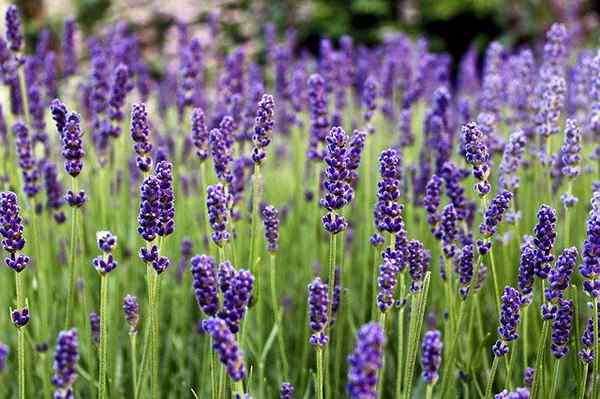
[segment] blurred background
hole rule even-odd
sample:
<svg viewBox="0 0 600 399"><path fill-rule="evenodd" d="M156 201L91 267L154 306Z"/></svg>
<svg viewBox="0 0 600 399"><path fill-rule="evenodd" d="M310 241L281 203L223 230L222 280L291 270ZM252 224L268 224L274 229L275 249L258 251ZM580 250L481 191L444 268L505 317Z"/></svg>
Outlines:
<svg viewBox="0 0 600 399"><path fill-rule="evenodd" d="M176 44L175 28L178 23L184 23L193 35L208 40L211 29L220 29L220 45L225 51L234 45L242 43L260 56L264 51L267 26L272 23L280 39L293 32L298 53L305 50L317 53L320 37L327 36L334 40L347 33L359 44L374 45L384 40L387 35L399 30L406 32L413 36L424 36L429 39L431 52L448 52L457 61L473 42L482 51L491 40L499 40L506 45L529 44L535 38L540 38L552 22L559 21L566 23L576 40L585 41L597 40L591 33L598 31L600 2L593 0L348 0L223 0L216 1L178 0L22 0L16 2L25 17L28 45L34 48L37 34L42 27L50 28L58 38L65 17L74 16L85 33L92 33L105 22L126 19L130 29L138 32L145 59L152 65L153 54L175 52ZM154 65L156 71L160 71L161 65Z"/></svg>

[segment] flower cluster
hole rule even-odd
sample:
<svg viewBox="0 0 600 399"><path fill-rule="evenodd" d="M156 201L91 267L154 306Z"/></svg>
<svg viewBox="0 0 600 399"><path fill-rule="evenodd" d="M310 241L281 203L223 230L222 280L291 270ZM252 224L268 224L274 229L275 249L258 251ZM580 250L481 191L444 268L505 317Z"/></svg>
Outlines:
<svg viewBox="0 0 600 399"><path fill-rule="evenodd" d="M2 236L2 247L10 254L5 259L7 266L17 272L21 272L28 264L31 258L19 252L24 248L26 242L23 236L24 229L16 194L12 192L2 192L0 195L0 233Z"/></svg>
<svg viewBox="0 0 600 399"><path fill-rule="evenodd" d="M270 253L274 253L278 251L279 231L279 212L276 208L271 205L267 205L262 209L261 213L263 221L264 227L264 232L265 238L267 245L267 249Z"/></svg>
<svg viewBox="0 0 600 399"><path fill-rule="evenodd" d="M407 257L408 271L411 277L412 282L411 285L411 291L416 292L420 290L427 270L428 272L431 255L424 247L423 243L417 240L410 240L407 245Z"/></svg>
<svg viewBox="0 0 600 399"><path fill-rule="evenodd" d="M220 360L225 366L230 377L235 381L240 381L244 378L246 373L244 363L244 356L237 343L234 335L230 330L224 320L214 317L202 322L203 330L207 332L211 337L213 342L212 347L218 354Z"/></svg>
<svg viewBox="0 0 600 399"><path fill-rule="evenodd" d="M129 333L133 334L137 333L137 327L139 320L139 305L138 301L136 297L128 294L124 297L123 302L123 309L126 321L129 326Z"/></svg>
<svg viewBox="0 0 600 399"><path fill-rule="evenodd" d="M16 150L18 157L18 164L22 170L23 182L23 189L26 195L30 198L34 197L38 193L40 188L38 183L39 177L39 173L33 153L33 146L29 136L29 132L25 124L21 122L16 122L13 127L13 132L15 136Z"/></svg>
<svg viewBox="0 0 600 399"><path fill-rule="evenodd" d="M194 256L191 260L192 285L198 305L203 312L209 316L215 316L218 310L219 304L217 289L216 264L213 257L204 255Z"/></svg>
<svg viewBox="0 0 600 399"><path fill-rule="evenodd" d="M505 190L497 194L491 202L484 214L484 220L479 227L480 233L485 237L490 237L496 233L497 227L502 220L505 213L508 209L513 196L511 192Z"/></svg>
<svg viewBox="0 0 600 399"><path fill-rule="evenodd" d="M328 306L329 302L328 295L328 288L327 284L322 283L320 278L316 277L308 287L308 294L309 316L310 320L309 325L312 332L309 342L314 346L323 347L328 343L328 337L325 330L328 324Z"/></svg>
<svg viewBox="0 0 600 399"><path fill-rule="evenodd" d="M329 125L328 114L327 110L328 106L327 93L325 89L326 83L323 77L318 74L312 74L308 80L308 97L310 105L311 117L311 126L309 140L309 144L307 152L307 158L314 161L321 160L323 156L322 150L319 148L321 143L324 143Z"/></svg>
<svg viewBox="0 0 600 399"><path fill-rule="evenodd" d="M294 387L291 383L287 382L283 382L281 385L279 399L293 399L294 395Z"/></svg>
<svg viewBox="0 0 600 399"><path fill-rule="evenodd" d="M273 118L274 108L273 96L264 93L257 107L254 128L254 132L252 136L254 147L252 151L252 158L255 163L258 164L262 163L266 155L265 152L265 148L271 143L271 136L274 124Z"/></svg>
<svg viewBox="0 0 600 399"><path fill-rule="evenodd" d="M192 141L196 150L196 154L202 163L207 159L209 154L208 149L208 132L205 120L205 114L201 108L194 108L192 112Z"/></svg>
<svg viewBox="0 0 600 399"><path fill-rule="evenodd" d="M490 172L489 162L490 156L485 140L484 134L476 122L470 122L462 127L462 139L464 144L465 156L468 163L472 165L474 177L478 180L474 188L477 193L481 196L487 195L491 189L488 179Z"/></svg>
<svg viewBox="0 0 600 399"><path fill-rule="evenodd" d="M564 358L569 351L569 344L574 311L573 308L573 301L570 300L560 299L558 303L557 310L552 321L552 333L551 350L554 356L558 359Z"/></svg>
<svg viewBox="0 0 600 399"><path fill-rule="evenodd" d="M443 186L443 181L439 176L434 174L427 183L425 190L425 195L423 199L423 205L428 215L427 217L427 221L430 227L432 233L436 238L441 239L441 232L438 227L441 217L438 211L440 205Z"/></svg>
<svg viewBox="0 0 600 399"><path fill-rule="evenodd" d="M54 375L52 378L52 382L56 389L54 394L54 398L61 399L68 399L73 398L73 394L72 385L74 384L77 374L76 369L79 358L78 341L77 332L75 328L67 331L61 331L58 337L53 367Z"/></svg>
<svg viewBox="0 0 600 399"><path fill-rule="evenodd" d="M244 317L247 309L252 299L252 292L254 281L254 277L249 271L241 269L235 273L229 282L227 290L224 291L223 302L223 307L218 315L221 319L225 320L231 332L235 334L239 331L240 323Z"/></svg>
<svg viewBox="0 0 600 399"><path fill-rule="evenodd" d="M380 169L381 179L378 184L377 201L374 211L374 219L377 230L381 232L387 232L395 234L404 229L404 222L402 217L403 205L399 204L401 179L401 159L396 149L387 149L382 152L380 156Z"/></svg>
<svg viewBox="0 0 600 399"><path fill-rule="evenodd" d="M439 377L438 372L441 365L443 344L441 339L441 335L440 331L434 330L430 330L425 333L422 345L422 366L423 370L422 375L426 384L435 384Z"/></svg>
<svg viewBox="0 0 600 399"><path fill-rule="evenodd" d="M350 398L354 399L369 398L375 398L377 395L377 385L379 377L378 373L383 366L383 356L385 340L385 336L383 328L380 324L373 322L361 327L358 332L356 345L353 352L348 358L348 366L349 364L347 390Z"/></svg>
<svg viewBox="0 0 600 399"><path fill-rule="evenodd" d="M150 126L146 109L146 105L143 103L136 103L132 105L131 118L131 137L134 142L134 150L136 154L136 163L141 172L150 172L152 165L152 160L151 153L153 147L149 139L150 133Z"/></svg>
<svg viewBox="0 0 600 399"><path fill-rule="evenodd" d="M520 318L520 309L522 302L520 293L515 289L509 286L504 288L504 293L502 296L502 302L501 306L498 333L500 337L492 347L492 350L496 357L501 357L508 353L509 349L507 343L515 340L519 337L517 331Z"/></svg>
<svg viewBox="0 0 600 399"><path fill-rule="evenodd" d="M112 252L117 242L117 237L108 231L100 231L96 233L98 248L104 253L102 256L98 256L93 259L92 264L98 273L104 275L114 270L117 266L117 262L114 258Z"/></svg>
<svg viewBox="0 0 600 399"><path fill-rule="evenodd" d="M209 222L213 230L213 232L211 236L214 243L220 247L221 247L230 239L230 234L227 229L227 227L229 216L229 210L231 202L231 196L226 191L222 184L208 186L207 193L207 205Z"/></svg>
<svg viewBox="0 0 600 399"><path fill-rule="evenodd" d="M379 268L378 283L378 291L376 299L378 308L381 312L385 312L394 305L394 296L398 281L398 275L403 269L404 265L397 251L389 250L383 251L383 261Z"/></svg>
<svg viewBox="0 0 600 399"><path fill-rule="evenodd" d="M578 270L584 278L583 287L587 294L594 298L600 297L600 207L600 192L593 193L592 206L587 222L587 235L583 245L582 257L583 261Z"/></svg>
<svg viewBox="0 0 600 399"><path fill-rule="evenodd" d="M536 276L544 279L547 277L550 270L550 263L554 261L554 257L552 251L556 237L556 214L555 210L547 205L542 204L538 210L537 215L537 223L534 228L535 259L534 272Z"/></svg>

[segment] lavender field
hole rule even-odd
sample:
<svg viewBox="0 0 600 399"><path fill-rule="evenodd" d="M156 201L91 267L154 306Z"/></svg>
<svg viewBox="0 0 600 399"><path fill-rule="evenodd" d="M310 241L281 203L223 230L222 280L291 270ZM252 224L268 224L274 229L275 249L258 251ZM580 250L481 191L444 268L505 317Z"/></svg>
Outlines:
<svg viewBox="0 0 600 399"><path fill-rule="evenodd" d="M582 44L572 23L555 23L528 45L511 46L495 41L480 49L474 43L460 60L432 50L426 38L393 31L379 45L367 47L344 35L337 39L319 37L317 54L300 49L294 30L281 31L269 23L252 42L220 47L223 22L214 13L202 24L207 34L199 37L182 21L169 38L173 52L158 53L159 67L147 61L143 40L124 18L104 23L91 32L70 18L61 21L59 33L37 25L34 41L17 6L5 5L0 42L0 229L4 266L0 270L0 398L211 398L351 399L472 398L600 398L600 50Z"/></svg>

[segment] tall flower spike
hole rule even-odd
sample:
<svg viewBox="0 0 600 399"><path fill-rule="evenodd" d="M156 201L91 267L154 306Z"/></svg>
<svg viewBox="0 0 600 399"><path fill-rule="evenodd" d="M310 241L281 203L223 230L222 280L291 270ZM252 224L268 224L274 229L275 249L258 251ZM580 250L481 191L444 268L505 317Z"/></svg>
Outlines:
<svg viewBox="0 0 600 399"><path fill-rule="evenodd" d="M212 186L208 186L207 193L207 197L208 219L213 231L211 236L213 241L217 246L221 247L230 239L230 234L228 230L229 209L231 201L231 197L225 190L221 183Z"/></svg>
<svg viewBox="0 0 600 399"><path fill-rule="evenodd" d="M347 151L347 156L346 163L348 170L348 181L354 190L358 181L358 169L360 165L361 157L365 147L366 135L363 131L355 130L350 138Z"/></svg>
<svg viewBox="0 0 600 399"><path fill-rule="evenodd" d="M495 395L494 394L494 399L529 399L530 397L530 392L528 388L527 388L520 387L515 390L516 391L510 392L506 389Z"/></svg>
<svg viewBox="0 0 600 399"><path fill-rule="evenodd" d="M564 297L564 292L570 285L572 275L578 260L578 251L576 247L571 247L569 248L565 248L557 260L555 267L550 270L548 280L550 285L545 290L545 296L547 301L554 302Z"/></svg>
<svg viewBox="0 0 600 399"><path fill-rule="evenodd" d="M383 356L385 341L385 336L383 328L379 323L372 322L361 327L357 334L357 340L354 350L348 358L348 379L347 390L350 398L354 399L373 398L377 398L377 387L379 375L379 371L383 366Z"/></svg>
<svg viewBox="0 0 600 399"><path fill-rule="evenodd" d="M175 202L173 186L173 167L170 162L162 161L156 165L155 175L159 184L158 206L159 204L158 223L157 234L162 237L165 237L173 233L175 228Z"/></svg>
<svg viewBox="0 0 600 399"><path fill-rule="evenodd" d="M379 268L378 282L377 305L381 312L385 312L391 308L395 301L395 293L398 275L401 271L403 265L401 263L400 254L396 251L387 251L383 253L383 261Z"/></svg>
<svg viewBox="0 0 600 399"><path fill-rule="evenodd" d="M80 116L76 113L70 112L67 115L64 127L61 134L62 150L62 155L65 160L65 169L70 176L77 177L80 173L83 166L83 158L85 155L82 138L83 134L80 128Z"/></svg>
<svg viewBox="0 0 600 399"><path fill-rule="evenodd" d="M0 233L2 236L2 247L10 254L5 259L7 266L17 272L21 272L26 267L30 260L29 257L19 252L24 248L26 242L23 236L24 229L16 194L12 192L2 192L0 195Z"/></svg>
<svg viewBox="0 0 600 399"><path fill-rule="evenodd" d="M518 275L518 288L526 299L530 299L534 282L536 262L535 261L535 246L533 242L533 237L525 235L523 244L521 246L521 251Z"/></svg>
<svg viewBox="0 0 600 399"><path fill-rule="evenodd" d="M150 134L150 127L145 103L136 103L132 105L131 118L131 126L130 135L134 143L134 150L136 154L136 163L141 172L150 172L152 165L152 159L151 154L153 146L152 145L149 138Z"/></svg>
<svg viewBox="0 0 600 399"><path fill-rule="evenodd" d="M134 295L127 294L123 300L123 309L126 321L129 326L129 333L133 334L137 333L137 327L139 320L139 304L137 299Z"/></svg>
<svg viewBox="0 0 600 399"><path fill-rule="evenodd" d="M407 249L407 256L408 270L412 280L411 287L411 292L416 292L421 289L423 280L427 271L428 271L431 256L429 252L425 249L423 244L417 240L412 240L408 242Z"/></svg>
<svg viewBox="0 0 600 399"><path fill-rule="evenodd" d="M151 175L145 178L140 188L140 198L141 198L138 216L138 232L146 242L151 242L156 238L158 229L158 218L160 211L159 199L160 183L155 175Z"/></svg>
<svg viewBox="0 0 600 399"><path fill-rule="evenodd" d="M294 399L294 387L291 383L287 382L283 382L281 385L280 392L280 399Z"/></svg>
<svg viewBox="0 0 600 399"><path fill-rule="evenodd" d="M313 281L308 287L308 294L309 316L310 320L309 324L312 334L309 340L310 344L314 346L323 347L328 344L328 337L326 334L326 327L328 323L328 305L329 301L328 296L328 285L321 282L321 279L317 277Z"/></svg>
<svg viewBox="0 0 600 399"><path fill-rule="evenodd" d="M202 163L204 161L208 158L208 132L205 120L205 114L201 108L194 108L192 114L192 140L196 150L196 154Z"/></svg>
<svg viewBox="0 0 600 399"><path fill-rule="evenodd" d="M582 138L581 131L576 121L572 119L567 119L565 123L565 136L563 146L561 147L560 154L562 165L561 171L564 176L571 180L578 176L581 170L580 164L581 158L580 153L582 148L581 143ZM561 194L561 201L564 207L568 208L575 206L578 200L570 191Z"/></svg>
<svg viewBox="0 0 600 399"><path fill-rule="evenodd" d="M534 228L534 244L536 248L535 253L535 260L534 273L539 277L544 279L547 277L550 270L550 263L554 261L554 257L552 252L556 238L556 214L555 210L547 205L542 204L538 210L537 217L538 222Z"/></svg>
<svg viewBox="0 0 600 399"><path fill-rule="evenodd" d="M248 306L252 298L252 293L254 281L253 275L248 271L243 269L236 272L230 282L229 288L224 292L223 307L218 316L225 321L232 333L239 333L240 324L244 317Z"/></svg>
<svg viewBox="0 0 600 399"><path fill-rule="evenodd" d="M5 19L6 35L6 39L9 44L10 49L15 53L21 51L23 44L24 39L20 17L18 9L15 5L11 5L6 9Z"/></svg>
<svg viewBox="0 0 600 399"><path fill-rule="evenodd" d="M441 365L443 344L441 338L441 333L436 330L430 330L425 333L422 345L422 366L423 370L422 375L426 384L435 384L439 377L438 371Z"/></svg>
<svg viewBox="0 0 600 399"><path fill-rule="evenodd" d="M191 260L192 286L193 287L197 303L202 311L209 316L215 316L218 310L219 303L217 289L217 281L215 260L211 256L201 255L199 256L194 256Z"/></svg>
<svg viewBox="0 0 600 399"><path fill-rule="evenodd" d="M320 148L320 144L324 143L327 133L327 129L329 126L327 93L325 89L326 83L323 77L318 74L314 74L309 77L307 84L308 86L308 94L311 116L311 124L308 148L307 153L307 158L314 161L322 160L323 155L322 151Z"/></svg>
<svg viewBox="0 0 600 399"><path fill-rule="evenodd" d="M257 164L261 164L266 157L265 148L271 143L271 136L274 124L273 116L274 110L274 105L273 96L264 93L257 107L252 139L254 146L252 153L252 160Z"/></svg>
<svg viewBox="0 0 600 399"><path fill-rule="evenodd" d="M587 294L594 298L600 297L600 207L600 192L594 192L592 202L592 209L589 214L587 222L587 234L583 246L582 257L583 261L579 268L580 272L584 278L583 287Z"/></svg>
<svg viewBox="0 0 600 399"><path fill-rule="evenodd" d="M268 205L262 209L261 214L263 219L265 239L267 243L267 249L270 253L274 253L278 251L279 231L279 212L274 206Z"/></svg>
<svg viewBox="0 0 600 399"><path fill-rule="evenodd" d="M380 156L380 172L381 178L378 184L377 201L374 211L374 220L377 230L381 232L388 232L394 234L404 229L404 222L402 217L403 205L399 204L401 179L401 159L399 153L394 149L387 149L382 152Z"/></svg>
<svg viewBox="0 0 600 399"><path fill-rule="evenodd" d="M13 126L13 131L15 135L16 150L18 157L18 161L19 165L22 170L23 182L23 189L28 198L32 198L40 191L39 180L39 173L33 153L33 146L30 138L28 129L24 123L20 122L16 122Z"/></svg>
<svg viewBox="0 0 600 399"><path fill-rule="evenodd" d="M571 330L573 318L573 302L569 300L560 299L558 303L558 308L555 316L552 322L552 332L551 339L552 337L551 350L554 356L558 359L564 358L569 351L569 343L571 334Z"/></svg>
<svg viewBox="0 0 600 399"><path fill-rule="evenodd" d="M235 381L241 381L245 376L244 356L239 347L234 335L229 329L225 321L219 318L213 318L203 321L202 325L204 330L211 336L213 342L212 347L217 353L221 362L224 364L230 377Z"/></svg>
<svg viewBox="0 0 600 399"><path fill-rule="evenodd" d="M506 286L502 298L498 330L499 338L492 347L492 350L496 357L500 357L505 355L509 352L508 343L517 339L518 335L517 331L520 318L520 309L522 302L520 293L510 286Z"/></svg>
<svg viewBox="0 0 600 399"><path fill-rule="evenodd" d="M89 319L91 334L92 342L97 345L99 344L100 340L100 330L101 320L99 315L95 312L91 312L89 315Z"/></svg>
<svg viewBox="0 0 600 399"><path fill-rule="evenodd" d="M68 399L73 398L73 392L72 387L77 376L76 369L79 358L77 330L75 329L65 331L61 331L58 337L53 367L54 375L52 378L52 382L56 389L54 396L55 399Z"/></svg>
<svg viewBox="0 0 600 399"><path fill-rule="evenodd" d="M484 216L484 220L479 227L480 233L485 237L490 237L494 235L498 226L502 220L503 216L510 206L510 202L513 196L511 192L507 191L502 191L493 198L487 210L485 210Z"/></svg>
<svg viewBox="0 0 600 399"><path fill-rule="evenodd" d="M98 247L104 254L93 259L92 264L96 271L102 275L109 273L116 268L118 264L111 253L117 243L117 237L108 231L100 231L96 233Z"/></svg>
<svg viewBox="0 0 600 399"><path fill-rule="evenodd" d="M117 65L113 72L111 86L111 92L109 100L109 115L111 122L110 136L115 137L119 137L121 130L120 126L124 116L123 113L123 108L127 93L128 81L130 72L127 66L121 63L122 64Z"/></svg>
<svg viewBox="0 0 600 399"><path fill-rule="evenodd" d="M441 239L441 232L438 227L441 217L438 211L441 201L441 196L443 185L443 180L438 176L434 174L431 177L426 186L425 196L423 198L423 205L428 215L427 217L427 221L430 227L431 232L436 238Z"/></svg>
<svg viewBox="0 0 600 399"><path fill-rule="evenodd" d="M488 179L490 172L489 162L490 156L483 132L475 122L470 122L462 127L462 139L464 144L465 156L467 162L472 165L474 177L478 180L474 188L477 193L481 196L487 195L491 189Z"/></svg>
<svg viewBox="0 0 600 399"><path fill-rule="evenodd" d="M63 39L62 43L63 59L63 73L65 77L74 75L77 70L78 62L77 51L75 45L75 39L76 23L74 19L68 19L64 21Z"/></svg>
<svg viewBox="0 0 600 399"><path fill-rule="evenodd" d="M442 240L444 256L447 258L453 258L456 252L456 241L458 237L458 233L457 222L458 218L456 210L452 204L448 204L443 209L441 215L440 232Z"/></svg>
<svg viewBox="0 0 600 399"><path fill-rule="evenodd" d="M342 209L352 201L354 193L352 187L348 182L349 178L349 170L347 164L347 155L348 137L341 127L333 127L327 136L327 151L324 159L327 165L325 170L324 195L320 201L320 205L329 211L322 219L325 230L332 234L336 234L347 229L347 222L343 216L336 212Z"/></svg>
<svg viewBox="0 0 600 399"><path fill-rule="evenodd" d="M371 75L365 80L362 95L362 104L364 108L363 118L368 125L370 124L372 118L377 107L376 103L378 87L376 79ZM368 132L372 134L374 130L370 125L368 128Z"/></svg>
<svg viewBox="0 0 600 399"><path fill-rule="evenodd" d="M231 146L224 130L220 128L215 128L210 131L208 137L209 147L213 162L215 173L218 179L223 182L230 182L232 178L231 167L232 157L231 150Z"/></svg>
<svg viewBox="0 0 600 399"><path fill-rule="evenodd" d="M519 187L520 180L518 175L518 171L523 161L523 156L527 140L525 134L522 130L518 130L510 134L509 141L505 147L499 168L500 172L498 181L499 187L505 190L514 191Z"/></svg>

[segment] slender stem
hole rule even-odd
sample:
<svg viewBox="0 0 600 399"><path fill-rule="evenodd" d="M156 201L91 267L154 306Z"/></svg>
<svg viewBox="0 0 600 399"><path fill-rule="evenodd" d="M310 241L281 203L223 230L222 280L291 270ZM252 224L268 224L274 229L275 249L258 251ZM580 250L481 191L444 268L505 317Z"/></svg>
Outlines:
<svg viewBox="0 0 600 399"><path fill-rule="evenodd" d="M381 398L382 393L383 389L383 383L385 376L385 349L382 356L382 364L380 370L378 371L377 386L377 398ZM385 335L386 317L386 313L381 312L379 316L379 323L384 331Z"/></svg>
<svg viewBox="0 0 600 399"><path fill-rule="evenodd" d="M592 378L592 396L594 399L598 398L598 378L600 370L599 342L598 335L598 298L594 296L593 301L593 310L594 332L594 358Z"/></svg>
<svg viewBox="0 0 600 399"><path fill-rule="evenodd" d="M131 332L129 335L130 348L131 352L131 365L133 384L133 390L135 396L135 389L138 383L137 380L137 347L136 343L137 339L137 332Z"/></svg>
<svg viewBox="0 0 600 399"><path fill-rule="evenodd" d="M507 384L510 390L512 390L512 382L511 375L512 377L511 368L511 359L514 358L514 355L511 356L510 353L503 356L505 357L506 367L506 378Z"/></svg>
<svg viewBox="0 0 600 399"><path fill-rule="evenodd" d="M549 332L549 328L550 324L548 320L544 320L542 329L541 338L538 347L537 351L535 369L534 380L532 385L531 396L533 399L538 398L538 394L540 387L543 371L543 360L544 356L547 337Z"/></svg>
<svg viewBox="0 0 600 399"><path fill-rule="evenodd" d="M434 384L428 384L426 390L426 399L431 399L432 397L433 392L433 388Z"/></svg>
<svg viewBox="0 0 600 399"><path fill-rule="evenodd" d="M256 294L255 301L257 301L260 294L260 289L259 262L256 263L257 245L259 210L259 205L261 200L260 183L261 177L260 164L255 164L254 168L253 183L252 213L251 226L251 232L249 256L248 263L255 278L255 290Z"/></svg>
<svg viewBox="0 0 600 399"><path fill-rule="evenodd" d="M523 371L528 367L528 355L529 351L528 344L528 337L529 339L528 330L529 319L528 315L529 311L529 306L526 305L523 309L523 331L522 335L523 347L523 351L522 355L523 361Z"/></svg>
<svg viewBox="0 0 600 399"><path fill-rule="evenodd" d="M398 313L398 336L397 341L398 351L397 360L396 375L396 379L395 398L401 398L402 382L402 373L403 369L402 364L404 360L404 318L405 306L403 306ZM405 276L402 272L400 279L400 300L403 300L405 295Z"/></svg>
<svg viewBox="0 0 600 399"><path fill-rule="evenodd" d="M26 397L25 366L25 350L24 327L25 326L17 328L18 362L18 372L19 394L19 399L23 399ZM25 302L23 288L23 282L22 271L20 272L15 272L16 302L18 310L21 311L25 306Z"/></svg>
<svg viewBox="0 0 600 399"><path fill-rule="evenodd" d="M485 396L486 399L492 398L492 389L494 380L498 365L498 357L494 355L494 359L493 361L491 370L488 379L486 387Z"/></svg>
<svg viewBox="0 0 600 399"><path fill-rule="evenodd" d="M205 225L205 230L202 236L202 240L206 239L206 250L210 253L210 225L208 217L208 212L206 200L206 190L208 183L206 173L206 162L202 162L200 170L201 172L200 196L202 204L202 217L204 221Z"/></svg>
<svg viewBox="0 0 600 399"><path fill-rule="evenodd" d="M270 275L271 295L273 312L278 333L277 335L278 339L279 348L281 365L283 368L283 375L288 379L288 366L285 348L285 342L283 338L283 331L281 328L281 324L282 312L279 308L277 299L276 274L276 254L271 252L270 257Z"/></svg>
<svg viewBox="0 0 600 399"><path fill-rule="evenodd" d="M18 76L21 94L22 99L22 103L26 126L31 126L30 120L29 103L29 97L27 92L25 76L24 65L18 69Z"/></svg>
<svg viewBox="0 0 600 399"><path fill-rule="evenodd" d="M584 366L583 375L580 382L579 387L579 399L584 399L586 391L586 387L588 372L588 363L585 363Z"/></svg>
<svg viewBox="0 0 600 399"><path fill-rule="evenodd" d="M493 281L494 287L494 295L495 301L496 303L497 313L500 314L500 292L496 270L493 253L493 249L490 247L489 254L490 262L490 266L492 274ZM476 275L475 278L477 278Z"/></svg>
<svg viewBox="0 0 600 399"><path fill-rule="evenodd" d="M160 364L159 353L159 320L158 313L159 315L160 275L155 271L153 272L154 278L151 309L152 315L152 346L151 344L152 352L152 376L151 380L152 392L152 398L157 399L160 397L159 390L160 383L159 382L159 368Z"/></svg>
<svg viewBox="0 0 600 399"><path fill-rule="evenodd" d="M141 363L141 368L137 380L137 384L135 388L135 392L134 399L138 399L141 393L141 389L145 380L149 360L151 356L150 352L151 342L150 338L151 334L151 328L146 328L144 339L142 356ZM147 276L150 276L150 271L148 268L147 272ZM148 279L148 285L150 285L150 281Z"/></svg>
<svg viewBox="0 0 600 399"><path fill-rule="evenodd" d="M558 389L559 376L561 361L558 359L556 359L555 364L552 383L550 394L550 398L556 398L557 389Z"/></svg>
<svg viewBox="0 0 600 399"><path fill-rule="evenodd" d="M239 380L241 381L235 381L233 387L234 399L240 398L241 399L245 398L244 397L244 392L243 381Z"/></svg>
<svg viewBox="0 0 600 399"><path fill-rule="evenodd" d="M108 284L107 275L103 274L101 277L100 302L100 322L101 328L100 337L99 360L100 361L99 368L99 388L98 395L99 399L103 399L107 397L107 383L106 379L107 361L108 356L107 355L108 349L107 344L108 330L107 325L108 313L106 309L108 298Z"/></svg>
<svg viewBox="0 0 600 399"><path fill-rule="evenodd" d="M72 319L75 291L75 263L76 243L78 235L76 234L77 218L77 207L71 207L71 224L70 247L70 261L68 271L67 303L66 308L66 316L64 328L69 329L72 325ZM72 185L72 190L75 195L77 194L77 179L73 177L71 178Z"/></svg>
<svg viewBox="0 0 600 399"><path fill-rule="evenodd" d="M215 377L216 377L215 373L216 363L215 355L214 351L210 350L210 339L207 341L209 342L210 363L210 367L211 389L211 394L213 399L214 399L218 398L217 394L218 396L216 385ZM199 386L203 385L202 381Z"/></svg>
<svg viewBox="0 0 600 399"><path fill-rule="evenodd" d="M329 266L328 289L328 319L330 323L328 323L327 328L330 332L331 328L331 320L333 319L333 300L335 281L336 246L337 238L337 234L330 234L329 253ZM332 335L329 331L330 340L330 344L325 347L324 352L324 366L323 370L329 378L328 372L329 364L329 349L331 345L331 339ZM331 390L328 390L327 397L330 397Z"/></svg>
<svg viewBox="0 0 600 399"><path fill-rule="evenodd" d="M315 395L317 399L324 399L324 383L323 360L323 350L318 347L316 351L317 361L317 378L316 393Z"/></svg>

